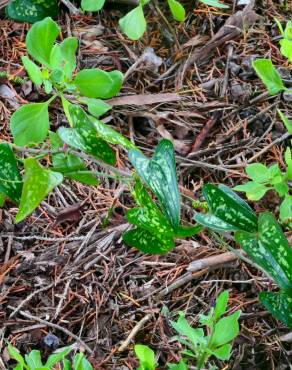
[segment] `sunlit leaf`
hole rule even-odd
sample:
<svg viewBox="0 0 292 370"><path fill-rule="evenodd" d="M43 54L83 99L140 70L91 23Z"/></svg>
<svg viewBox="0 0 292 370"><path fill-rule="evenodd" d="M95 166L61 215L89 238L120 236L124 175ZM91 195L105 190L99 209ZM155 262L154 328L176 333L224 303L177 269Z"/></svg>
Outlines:
<svg viewBox="0 0 292 370"><path fill-rule="evenodd" d="M45 169L33 158L29 158L24 161L25 175L23 181L23 189L21 197L19 210L16 216L15 220L17 223L21 221L35 210L44 198L57 186L62 182L63 178L62 174Z"/></svg>
<svg viewBox="0 0 292 370"><path fill-rule="evenodd" d="M15 202L19 203L21 195L22 189L22 179L18 168L16 159L12 150L8 143L0 143L0 193Z"/></svg>
<svg viewBox="0 0 292 370"><path fill-rule="evenodd" d="M270 95L275 95L282 91L286 90L280 75L274 66L271 60L269 59L258 59L252 62L252 64L257 74L268 89Z"/></svg>
<svg viewBox="0 0 292 370"><path fill-rule="evenodd" d="M185 10L181 3L179 1L175 0L167 0L168 2L168 4L174 19L178 21L184 21L185 17Z"/></svg>
<svg viewBox="0 0 292 370"><path fill-rule="evenodd" d="M144 15L142 3L128 13L122 18L119 20L119 24L123 32L132 40L137 40L142 37L146 30L147 25L146 22Z"/></svg>
<svg viewBox="0 0 292 370"><path fill-rule="evenodd" d="M140 366L138 370L155 370L157 365L155 358L155 354L153 350L147 346L139 344L136 344L134 348L136 356L137 356L140 362Z"/></svg>
<svg viewBox="0 0 292 370"><path fill-rule="evenodd" d="M272 292L260 292L260 300L262 303L272 315L289 327L292 328L292 297L287 294L283 292L276 293Z"/></svg>

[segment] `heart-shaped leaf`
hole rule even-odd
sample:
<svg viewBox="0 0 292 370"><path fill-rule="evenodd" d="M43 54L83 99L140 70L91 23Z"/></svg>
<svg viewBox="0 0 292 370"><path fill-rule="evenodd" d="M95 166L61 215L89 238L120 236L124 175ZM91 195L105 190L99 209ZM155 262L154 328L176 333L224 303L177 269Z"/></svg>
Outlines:
<svg viewBox="0 0 292 370"><path fill-rule="evenodd" d="M21 197L19 210L17 214L15 219L16 223L21 221L35 210L44 198L57 186L62 182L63 178L62 174L45 169L33 158L29 158L24 161L25 174L23 181L23 189Z"/></svg>
<svg viewBox="0 0 292 370"><path fill-rule="evenodd" d="M292 297L287 294L283 292L276 293L272 292L260 292L260 300L262 303L272 315L289 327L292 328Z"/></svg>
<svg viewBox="0 0 292 370"><path fill-rule="evenodd" d="M6 10L8 17L17 21L24 22L34 23L43 19L44 18L49 16L53 18L57 17L59 11L58 0L46 0L45 2L42 0L13 0L8 3Z"/></svg>
<svg viewBox="0 0 292 370"><path fill-rule="evenodd" d="M21 195L22 189L22 179L17 166L17 162L13 152L10 146L6 143L1 143L0 146L0 193L6 197L17 203L19 203Z"/></svg>
<svg viewBox="0 0 292 370"><path fill-rule="evenodd" d="M158 145L155 151L153 158L150 160L139 151L135 149L129 152L129 159L142 179L158 198L161 204L163 211L168 217L175 231L178 227L180 222L180 196L177 179L173 144L168 140L162 140Z"/></svg>
<svg viewBox="0 0 292 370"><path fill-rule="evenodd" d="M74 80L74 84L83 96L91 98L96 98L109 99L118 94L122 86L123 80L123 74L118 71L107 72L100 69L84 69L78 72Z"/></svg>
<svg viewBox="0 0 292 370"><path fill-rule="evenodd" d="M236 240L250 257L269 274L282 289L292 294L292 250L281 228L271 213L264 213L259 216L259 225L258 236L245 232L238 232L234 235Z"/></svg>
<svg viewBox="0 0 292 370"><path fill-rule="evenodd" d="M10 123L10 127L14 140L15 144L20 146L35 145L44 141L48 135L49 127L48 101L43 103L33 103L24 105L14 112L11 118Z"/></svg>
<svg viewBox="0 0 292 370"><path fill-rule="evenodd" d="M126 244L135 248L136 248L145 253L154 254L165 254L174 248L175 244L172 237L164 237L160 239L154 234L148 231L140 228L136 228L138 229L131 230L123 234L123 239Z"/></svg>
<svg viewBox="0 0 292 370"><path fill-rule="evenodd" d="M255 232L257 229L257 217L251 209L248 204L243 201L239 196L226 186L217 187L212 184L206 184L203 188L203 193L209 207L211 214L204 215L197 213L194 217L195 220L205 226L220 231L233 231L242 230L250 232Z"/></svg>
<svg viewBox="0 0 292 370"><path fill-rule="evenodd" d="M50 66L50 57L53 46L60 32L60 29L57 23L53 21L50 17L48 17L35 23L28 32L26 38L26 45L28 53L38 62L47 66Z"/></svg>
<svg viewBox="0 0 292 370"><path fill-rule="evenodd" d="M253 61L252 65L258 75L268 90L270 95L275 95L285 90L285 86L284 85L281 77L270 59L258 59L254 61Z"/></svg>

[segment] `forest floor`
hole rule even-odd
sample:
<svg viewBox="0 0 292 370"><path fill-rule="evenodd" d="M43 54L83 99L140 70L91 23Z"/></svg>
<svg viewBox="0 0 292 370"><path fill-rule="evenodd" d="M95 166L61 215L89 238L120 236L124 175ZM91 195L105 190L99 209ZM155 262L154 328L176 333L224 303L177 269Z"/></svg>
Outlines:
<svg viewBox="0 0 292 370"><path fill-rule="evenodd" d="M123 244L121 235L128 227L124 212L135 204L129 192L119 181L103 179L99 187L91 187L68 181L59 186L29 218L17 225L12 222L17 210L10 202L0 212L0 354L6 362L5 341L9 340L23 352L40 347L47 355L52 349L44 339L50 333L58 337L60 347L73 343L86 350L95 369L136 369L138 364L133 351L134 343L148 344L158 354L161 367L180 358L180 345L173 339L174 333L168 321L183 310L194 326L198 325L198 314L208 312L219 292L227 288L230 293L229 311L242 310L240 321L241 331L234 343L234 351L229 363L218 362L219 369L291 369L292 345L280 339L290 331L267 312L258 300L258 292L274 286L261 272L234 257L226 262L223 258L226 251L206 230L193 238L175 243L177 247L165 256L146 255ZM274 17L285 23L291 16L291 11L284 11L281 1L257 0L253 10L246 14L244 29L234 14L244 8L236 5L236 1L226 0L230 8L224 12L199 3L195 9L187 2L188 18L182 25L172 20L162 3L165 20L153 6L147 11L148 31L140 41L132 42L117 28L118 20L128 8L117 5L107 7L97 15L71 15L64 6L58 20L64 36L77 35L80 41L78 64L81 68L98 67L107 70L118 69L127 75L119 99L113 99L113 109L105 119L107 123L131 139L150 157L161 138L171 138L175 147L180 190L185 195L182 219L192 222L191 199L202 200L202 186L204 182L223 183L232 187L246 181L244 169L247 163L260 162L267 164L278 162L284 166L283 154L288 143L286 131L276 112L277 107L287 112L292 109L281 95L270 97L252 69L251 62L256 57L271 58L291 83L292 69L278 49L279 34ZM25 36L29 26L3 18L0 22L0 139L10 140L9 119L14 110L23 103L42 100L42 94L29 83L19 84L4 75L26 77L20 58L26 54ZM261 201L251 204L256 211L269 210L278 215L279 198L270 191ZM216 263L191 272L187 269L191 262L216 256ZM51 111L51 120L57 128L65 119L56 103ZM118 168L131 168L126 153L118 151ZM227 19L231 20L232 30L223 26ZM133 338L129 337L137 324L139 329ZM291 232L285 234L291 242Z"/></svg>

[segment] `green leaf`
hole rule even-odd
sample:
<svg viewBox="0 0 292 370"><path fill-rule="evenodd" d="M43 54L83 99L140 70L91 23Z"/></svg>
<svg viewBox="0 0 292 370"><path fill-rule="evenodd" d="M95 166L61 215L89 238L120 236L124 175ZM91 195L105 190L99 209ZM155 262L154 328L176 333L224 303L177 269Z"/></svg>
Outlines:
<svg viewBox="0 0 292 370"><path fill-rule="evenodd" d="M212 351L212 354L222 361L229 360L231 356L232 345L230 344L226 344Z"/></svg>
<svg viewBox="0 0 292 370"><path fill-rule="evenodd" d="M285 178L288 180L292 180L292 159L291 150L288 146L287 148L284 155L287 169L286 171Z"/></svg>
<svg viewBox="0 0 292 370"><path fill-rule="evenodd" d="M49 128L48 102L43 103L32 103L24 105L14 112L11 118L10 123L10 128L16 145L20 146L35 145L43 142L46 138L48 134Z"/></svg>
<svg viewBox="0 0 292 370"><path fill-rule="evenodd" d="M284 195L288 194L289 190L289 186L288 186L287 182L284 181L284 178L281 183L274 184L274 187L280 197L286 196Z"/></svg>
<svg viewBox="0 0 292 370"><path fill-rule="evenodd" d="M36 350L32 350L29 354L25 355L25 359L27 364L28 365L30 370L36 370L40 368L43 368L43 364L42 364L40 351Z"/></svg>
<svg viewBox="0 0 292 370"><path fill-rule="evenodd" d="M284 56L288 59L291 64L292 62L292 40L285 39L281 39L283 40L280 40L280 46L281 46L280 50L283 56Z"/></svg>
<svg viewBox="0 0 292 370"><path fill-rule="evenodd" d="M240 230L240 228L226 222L221 219L210 213L206 214L195 212L194 216L194 220L205 227L221 232Z"/></svg>
<svg viewBox="0 0 292 370"><path fill-rule="evenodd" d="M22 56L22 62L30 78L33 83L39 86L43 83L43 79L41 71L39 67L32 61L26 56Z"/></svg>
<svg viewBox="0 0 292 370"><path fill-rule="evenodd" d="M252 62L252 64L257 74L268 89L270 95L275 95L282 91L286 90L280 75L277 71L272 62L270 59L258 59Z"/></svg>
<svg viewBox="0 0 292 370"><path fill-rule="evenodd" d="M73 370L72 365L71 367L71 362L69 360L65 359L63 361L63 370Z"/></svg>
<svg viewBox="0 0 292 370"><path fill-rule="evenodd" d="M22 367L20 368L24 368L24 366L27 370L27 366L25 365L25 361L23 357L20 353L18 349L13 346L9 343L8 346L8 350L10 357L17 361Z"/></svg>
<svg viewBox="0 0 292 370"><path fill-rule="evenodd" d="M59 44L54 46L51 52L50 57L50 66L54 69L61 70L66 79L70 81L72 77L72 73L73 73L76 67L76 53L78 46L78 39L75 37L68 37Z"/></svg>
<svg viewBox="0 0 292 370"><path fill-rule="evenodd" d="M199 233L203 230L203 227L201 225L197 225L195 226L187 227L183 226L179 226L175 231L175 237L178 238L184 238L191 237Z"/></svg>
<svg viewBox="0 0 292 370"><path fill-rule="evenodd" d="M75 85L81 94L86 97L92 98L96 98L109 99L118 94L122 86L123 80L123 74L118 71L107 72L100 69L84 69L78 72L74 80Z"/></svg>
<svg viewBox="0 0 292 370"><path fill-rule="evenodd" d="M0 192L0 208L1 208L5 205L6 199L5 195Z"/></svg>
<svg viewBox="0 0 292 370"><path fill-rule="evenodd" d="M138 229L130 230L123 234L123 239L126 244L130 246L138 249L144 253L155 254L165 254L174 248L175 244L172 237L163 237L162 239L158 239L156 235L146 230L140 228L136 228Z"/></svg>
<svg viewBox="0 0 292 370"><path fill-rule="evenodd" d="M264 213L259 216L259 230L258 237L245 232L237 232L235 235L235 239L249 256L270 275L281 288L286 291L292 293L292 272L291 268L292 264L292 250L281 228L271 213Z"/></svg>
<svg viewBox="0 0 292 370"><path fill-rule="evenodd" d="M129 158L131 162L144 182L148 185L153 192L158 198L162 206L163 211L168 217L175 231L179 227L180 219L180 194L178 188L173 144L168 140L162 140L158 145L155 151L153 158L150 160L139 151L134 149L129 152Z"/></svg>
<svg viewBox="0 0 292 370"><path fill-rule="evenodd" d="M217 0L201 0L199 1L207 5L220 8L229 8L229 6L222 3Z"/></svg>
<svg viewBox="0 0 292 370"><path fill-rule="evenodd" d="M50 355L45 364L45 366L51 369L51 368L59 362L63 360L72 350L72 347L66 347L60 352L54 353Z"/></svg>
<svg viewBox="0 0 292 370"><path fill-rule="evenodd" d="M292 221L292 195L288 194L287 193L281 205L280 206L280 217L281 221L287 223L291 223Z"/></svg>
<svg viewBox="0 0 292 370"><path fill-rule="evenodd" d="M99 117L109 111L112 107L104 101L100 99L86 98L82 98L81 102L87 105L89 113L94 116L97 117Z"/></svg>
<svg viewBox="0 0 292 370"><path fill-rule="evenodd" d="M0 143L0 193L6 197L10 199L16 203L19 203L21 195L22 189L22 179L20 173L18 169L17 162L13 152L10 146L6 143Z"/></svg>
<svg viewBox="0 0 292 370"><path fill-rule="evenodd" d="M178 21L184 21L185 17L185 10L181 3L179 1L175 0L167 0L168 2L168 4L174 19Z"/></svg>
<svg viewBox="0 0 292 370"><path fill-rule="evenodd" d="M261 183L269 181L270 176L269 171L267 167L261 163L255 163L248 165L246 168L246 172L249 177L256 182L260 182Z"/></svg>
<svg viewBox="0 0 292 370"><path fill-rule="evenodd" d="M229 292L226 290L219 295L216 301L216 304L214 310L214 316L215 320L218 320L226 311L229 298Z"/></svg>
<svg viewBox="0 0 292 370"><path fill-rule="evenodd" d="M24 161L25 174L24 178L23 189L21 197L19 210L17 214L15 219L16 223L21 221L35 210L44 198L57 186L62 182L63 178L62 174L45 169L33 158L29 158Z"/></svg>
<svg viewBox="0 0 292 370"><path fill-rule="evenodd" d="M113 129L101 121L87 115L79 106L75 105L71 105L69 108L70 116L72 117L73 125L76 126L83 124L85 125L89 124L94 126L98 136L107 142L116 145L120 145L124 148L129 150L131 149L135 149L136 147L132 142L118 132Z"/></svg>
<svg viewBox="0 0 292 370"><path fill-rule="evenodd" d="M204 332L202 328L198 328L194 329L185 318L185 314L183 312L179 312L179 317L177 321L176 322L172 321L170 321L171 326L179 333L179 335L183 336L189 339L195 347L196 346L206 342L206 340L204 336Z"/></svg>
<svg viewBox="0 0 292 370"><path fill-rule="evenodd" d="M94 174L86 173L77 173L80 171L86 171L87 168L84 162L81 158L76 156L72 154L64 153L60 153L52 155L53 166L54 166L53 170L57 172L61 172L64 176L80 182L87 185L96 185L100 184L98 180ZM56 133L50 132L50 138L52 146L52 149L56 150L62 148L63 144L62 140L58 137L60 136Z"/></svg>
<svg viewBox="0 0 292 370"><path fill-rule="evenodd" d="M239 332L239 325L238 320L241 313L241 311L237 311L230 315L221 319L216 323L214 328L214 332L211 339L210 346L213 350L232 341L238 334Z"/></svg>
<svg viewBox="0 0 292 370"><path fill-rule="evenodd" d="M289 120L283 113L283 112L278 109L277 111L281 118L287 130L291 135L292 133L292 121Z"/></svg>
<svg viewBox="0 0 292 370"><path fill-rule="evenodd" d="M242 200L238 201L238 195L231 193L231 189L226 190L226 187L217 187L212 184L206 184L203 188L203 193L212 214L222 220L216 229L218 230L223 229L227 230L228 225L232 226L234 230L243 230L252 232L257 230L257 217L247 204ZM216 221L216 218L200 217L197 213L194 218L199 223L206 218L210 223Z"/></svg>
<svg viewBox="0 0 292 370"><path fill-rule="evenodd" d="M146 30L147 24L146 26L146 21L144 16L143 7L141 3L140 5L135 8L128 13L122 18L119 20L119 24L123 32L132 40L137 40L142 37Z"/></svg>
<svg viewBox="0 0 292 370"><path fill-rule="evenodd" d="M58 16L59 11L58 0L46 0L45 2L41 0L13 0L9 2L6 8L6 12L8 17L17 21L33 23L41 20L44 18L49 16L54 18Z"/></svg>
<svg viewBox="0 0 292 370"><path fill-rule="evenodd" d="M257 201L261 199L266 193L267 191L271 189L271 188L259 183L252 181L250 181L242 185L238 185L234 187L234 190L242 192L245 192L248 199L250 200Z"/></svg>
<svg viewBox="0 0 292 370"><path fill-rule="evenodd" d="M53 21L49 16L47 18L35 23L28 32L26 38L26 45L28 53L37 61L42 64L49 66L50 64L50 57L51 51L56 40L60 32L60 29L57 23Z"/></svg>
<svg viewBox="0 0 292 370"><path fill-rule="evenodd" d="M278 293L270 292L260 292L260 300L262 303L272 315L289 327L292 328L292 297L287 294L283 292Z"/></svg>
<svg viewBox="0 0 292 370"><path fill-rule="evenodd" d="M138 369L145 370L155 370L157 365L156 363L154 351L149 347L144 345L138 344L137 343L134 348L136 356L137 356L140 362L140 368Z"/></svg>
<svg viewBox="0 0 292 370"><path fill-rule="evenodd" d="M82 0L81 2L81 6L84 11L88 11L93 12L101 10L103 8L105 1L106 0Z"/></svg>
<svg viewBox="0 0 292 370"><path fill-rule="evenodd" d="M188 367L184 360L180 360L180 362L176 364L170 364L172 363L167 364L168 368L168 370L188 370Z"/></svg>
<svg viewBox="0 0 292 370"><path fill-rule="evenodd" d="M67 119L71 127L73 127L74 126L73 121L70 114L69 109L69 108L72 104L62 95L61 94L61 99L63 108Z"/></svg>
<svg viewBox="0 0 292 370"><path fill-rule="evenodd" d="M69 106L69 113L73 123L74 127L73 129L64 128L64 127L59 128L58 133L62 141L74 148L77 149L101 159L107 163L114 165L116 160L115 152L112 149L100 136L98 133L95 125L81 108L73 105Z"/></svg>

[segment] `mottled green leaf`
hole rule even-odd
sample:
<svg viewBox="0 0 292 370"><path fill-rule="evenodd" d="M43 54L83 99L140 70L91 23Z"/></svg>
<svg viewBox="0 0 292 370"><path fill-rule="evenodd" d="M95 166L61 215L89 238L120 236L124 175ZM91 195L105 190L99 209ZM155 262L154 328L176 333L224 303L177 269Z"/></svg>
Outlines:
<svg viewBox="0 0 292 370"><path fill-rule="evenodd" d="M144 253L155 254L165 254L174 248L175 244L172 237L163 237L162 239L158 239L156 235L148 231L143 229L137 228L138 229L131 230L123 234L123 239L126 244L133 247L138 249Z"/></svg>
<svg viewBox="0 0 292 370"><path fill-rule="evenodd" d="M26 45L28 53L37 61L42 64L49 66L50 64L50 57L51 51L56 40L60 32L60 29L57 23L53 21L49 16L47 18L35 23L28 32L26 38Z"/></svg>
<svg viewBox="0 0 292 370"><path fill-rule="evenodd" d="M17 21L24 22L34 23L43 19L44 18L49 16L54 18L58 16L59 11L58 0L45 0L47 1L39 0L13 0L9 2L6 8L7 15L8 17Z"/></svg>
<svg viewBox="0 0 292 370"><path fill-rule="evenodd" d="M230 194L231 190L230 189L227 191L212 184L206 184L203 188L203 193L212 214L217 217L223 221L223 228L228 224L234 226L234 230L238 230L238 229L247 231L252 232L257 230L257 218L255 214L250 209L247 205L243 205L241 199L240 203L237 199L238 196L234 194L232 197ZM196 214L195 219L199 222Z"/></svg>
<svg viewBox="0 0 292 370"><path fill-rule="evenodd" d="M292 293L292 250L280 226L274 218L272 214L268 213L264 213L259 216L259 227L258 238L256 235L252 235L246 232L238 232L234 235L236 240L250 257L270 275L283 290Z"/></svg>
<svg viewBox="0 0 292 370"><path fill-rule="evenodd" d="M52 158L53 166L54 166L53 170L57 172L61 172L64 176L80 182L87 185L98 185L99 183L98 179L93 174L87 173L79 173L79 171L86 171L87 168L82 158L76 156L72 154L62 152L62 153L53 154ZM62 148L63 144L62 140L58 137L60 136L56 133L50 132L50 137L52 149L56 150Z"/></svg>
<svg viewBox="0 0 292 370"><path fill-rule="evenodd" d="M18 169L17 162L13 152L10 146L6 143L1 143L0 146L0 193L15 202L19 203L21 195L22 189L22 179L20 173Z"/></svg>
<svg viewBox="0 0 292 370"><path fill-rule="evenodd" d="M252 62L252 64L257 74L268 89L270 95L275 95L285 90L285 86L284 85L281 77L270 59L258 59Z"/></svg>
<svg viewBox="0 0 292 370"><path fill-rule="evenodd" d="M81 126L81 124L86 125L91 125L96 129L97 135L105 141L112 144L116 145L120 145L126 149L133 149L137 147L129 140L118 132L113 129L101 121L89 116L85 113L83 109L76 105L71 105L69 108L70 115L72 119L74 126Z"/></svg>
<svg viewBox="0 0 292 370"><path fill-rule="evenodd" d="M29 158L24 161L25 175L23 181L23 189L21 197L19 210L16 216L15 220L17 223L21 221L35 210L44 198L57 186L62 182L63 178L62 174L45 169L33 158Z"/></svg>
<svg viewBox="0 0 292 370"><path fill-rule="evenodd" d="M42 84L43 80L42 73L39 67L32 61L26 56L24 56L20 59L22 59L22 62L30 78L33 83L39 86Z"/></svg>
<svg viewBox="0 0 292 370"><path fill-rule="evenodd" d="M233 231L240 230L240 227L237 227L224 221L218 217L212 214L208 213L206 214L195 212L194 216L194 220L205 227L221 232Z"/></svg>
<svg viewBox="0 0 292 370"><path fill-rule="evenodd" d="M144 182L148 185L153 192L158 198L162 206L163 210L168 217L174 229L178 228L180 221L180 196L177 179L173 145L169 140L162 140L158 145L155 151L153 158L150 160L137 150L131 150L129 153L129 158L131 162Z"/></svg>
<svg viewBox="0 0 292 370"><path fill-rule="evenodd" d="M84 69L78 72L74 80L75 85L83 96L91 98L96 98L109 99L118 94L122 86L123 80L123 74L118 71L107 72L100 69Z"/></svg>
<svg viewBox="0 0 292 370"><path fill-rule="evenodd" d="M283 292L276 293L272 292L260 292L260 300L262 303L272 315L289 327L292 328L292 297L287 294Z"/></svg>

